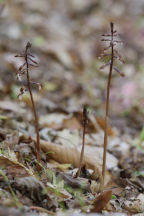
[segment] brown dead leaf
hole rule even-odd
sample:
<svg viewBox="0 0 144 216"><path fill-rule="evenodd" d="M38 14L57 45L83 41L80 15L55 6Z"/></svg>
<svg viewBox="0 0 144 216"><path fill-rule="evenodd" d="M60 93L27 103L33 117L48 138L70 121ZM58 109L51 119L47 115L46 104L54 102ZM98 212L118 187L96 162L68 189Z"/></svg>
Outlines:
<svg viewBox="0 0 144 216"><path fill-rule="evenodd" d="M47 199L48 203L48 205L53 205L53 201L52 200L49 196L48 194L44 194L43 192L45 188L45 186L42 182L38 180L34 177L33 176L29 176L27 177L17 178L17 179L13 181L12 186L14 188L19 191L24 195L28 197L34 201L35 202L37 201L41 205L40 203L45 199Z"/></svg>
<svg viewBox="0 0 144 216"><path fill-rule="evenodd" d="M86 130L87 133L92 133L99 132L101 129L104 130L104 119L103 119L99 117L97 117L91 114L89 114L88 117L88 122ZM79 113L75 113L75 116L79 121L82 126L82 121L83 117L82 112L77 112ZM111 136L115 135L115 133L113 129L109 126L108 129L108 135Z"/></svg>
<svg viewBox="0 0 144 216"><path fill-rule="evenodd" d="M52 159L49 159L49 162L47 162L47 168L53 169L54 168L58 169L64 172L68 171L72 166L71 164L63 164L59 163Z"/></svg>
<svg viewBox="0 0 144 216"><path fill-rule="evenodd" d="M97 128L96 126L96 122L94 122L95 118L96 117L92 116L88 115L88 120L86 129L86 133L92 133L100 131L99 130L98 126ZM83 113L81 112L77 112L79 113L75 113L75 116L79 121L82 127L83 117Z"/></svg>
<svg viewBox="0 0 144 216"><path fill-rule="evenodd" d="M112 190L112 194L118 196L119 198L124 190L124 188L114 182L112 178L111 181L107 184L107 188L108 188Z"/></svg>
<svg viewBox="0 0 144 216"><path fill-rule="evenodd" d="M25 166L15 160L9 158L3 155L0 155L0 169L2 169L5 174L6 174L9 179L13 178L13 176L17 178L18 177L22 177L31 176L32 174Z"/></svg>
<svg viewBox="0 0 144 216"><path fill-rule="evenodd" d="M103 211L106 207L111 198L112 192L111 190L106 190L108 191L105 191L101 193L99 193L101 194L97 196L93 203L93 207L94 206L92 210L90 211L93 212L102 212L102 209Z"/></svg>
<svg viewBox="0 0 144 216"><path fill-rule="evenodd" d="M7 150L9 147L10 150L14 149L14 147L18 144L19 140L19 132L17 131L13 131L13 133L12 131L9 135L6 131L5 135L5 139L3 140L4 142L4 147L3 145L4 150ZM0 145L1 147L1 143Z"/></svg>
<svg viewBox="0 0 144 216"><path fill-rule="evenodd" d="M67 128L67 129L71 130L75 129L82 130L82 126L79 122L75 117L73 117L69 119L64 119L63 126L63 128Z"/></svg>
<svg viewBox="0 0 144 216"><path fill-rule="evenodd" d="M73 174L66 173L62 173L62 172L58 174L58 177L61 181L61 178L64 182L64 185L66 185L74 189L74 188L78 188L82 190L84 191L82 192L89 192L90 194L91 190L91 185L89 181L89 179L78 177L79 178L75 178L71 175Z"/></svg>
<svg viewBox="0 0 144 216"><path fill-rule="evenodd" d="M97 121L101 128L104 130L104 119L101 118L97 118ZM111 136L115 135L115 134L111 127L109 125L108 130L108 135Z"/></svg>
<svg viewBox="0 0 144 216"><path fill-rule="evenodd" d="M129 211L129 212L134 214L135 213L144 213L144 194L140 193L136 198L132 197L128 200L127 199L124 203L124 208Z"/></svg>
<svg viewBox="0 0 144 216"><path fill-rule="evenodd" d="M29 94L24 94L22 97L22 101L26 103L27 106L32 107L30 96ZM40 95L37 93L33 93L33 95L35 102L38 102L40 99Z"/></svg>
<svg viewBox="0 0 144 216"><path fill-rule="evenodd" d="M68 52L72 60L74 67L77 72L83 72L84 68L84 63L80 55L80 53L77 53L79 52L75 49L69 49Z"/></svg>
<svg viewBox="0 0 144 216"><path fill-rule="evenodd" d="M20 110L20 105L17 103L12 101L6 100L2 101L0 101L0 109L5 110L11 111L14 112L18 112L16 111Z"/></svg>
<svg viewBox="0 0 144 216"><path fill-rule="evenodd" d="M69 199L72 198L72 195L69 193L63 188L59 188L56 186L55 186L49 182L47 182L47 185L46 183L48 190L49 191L56 194L59 198L65 199Z"/></svg>
<svg viewBox="0 0 144 216"><path fill-rule="evenodd" d="M47 155L54 160L61 163L71 164L75 167L79 167L80 153L80 152L77 147L62 146L57 144L52 143L42 140L40 140L40 144L43 151L46 152L55 152L52 154ZM92 179L99 180L97 179L101 179L101 170L102 168L100 158L96 150L92 157L88 152L88 155L86 151L84 158L83 164L86 164L86 166L88 169L92 169L94 171L92 175ZM109 173L107 171L106 173L105 180L105 184L106 184L110 181L111 177ZM36 139L34 138L31 139L36 142Z"/></svg>
<svg viewBox="0 0 144 216"><path fill-rule="evenodd" d="M57 129L61 129L65 126L63 125L65 120L67 120L71 121L71 116L69 115L64 114L60 113L50 113L52 114L45 115L40 117L40 121L41 125L45 126L43 127L47 127L57 130Z"/></svg>

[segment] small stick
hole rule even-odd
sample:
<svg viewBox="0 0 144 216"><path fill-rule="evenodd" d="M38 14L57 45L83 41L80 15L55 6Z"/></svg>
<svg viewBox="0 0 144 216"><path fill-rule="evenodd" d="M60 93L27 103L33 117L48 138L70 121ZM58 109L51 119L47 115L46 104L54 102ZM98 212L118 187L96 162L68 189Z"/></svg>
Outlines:
<svg viewBox="0 0 144 216"><path fill-rule="evenodd" d="M30 210L34 210L39 211L45 213L49 215L55 215L55 213L44 208L37 206L32 206L31 205Z"/></svg>
<svg viewBox="0 0 144 216"><path fill-rule="evenodd" d="M80 176L82 165L83 164L84 152L85 140L86 126L88 120L87 115L87 109L85 106L83 109L83 136L82 147L81 151L80 160L79 167L75 177L76 177L76 178Z"/></svg>

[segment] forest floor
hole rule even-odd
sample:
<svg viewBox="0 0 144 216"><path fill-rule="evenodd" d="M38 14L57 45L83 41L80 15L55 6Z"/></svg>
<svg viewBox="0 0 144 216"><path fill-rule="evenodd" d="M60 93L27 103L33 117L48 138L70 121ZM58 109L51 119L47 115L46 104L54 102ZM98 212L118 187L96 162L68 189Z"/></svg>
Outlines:
<svg viewBox="0 0 144 216"><path fill-rule="evenodd" d="M94 215L144 215L144 89L144 45L143 40L144 34L143 1L123 1L69 0L30 1L24 0L0 1L0 131L0 216L24 216L69 215L73 216ZM125 65L117 64L118 69L126 75L122 77L113 72L110 96L110 110L108 134L107 163L107 170L105 178L105 185L103 193L99 193L102 165L106 95L106 90L108 74L108 67L103 70L98 69L108 60L98 58L103 51L105 43L101 41L101 35L109 31L109 24L112 20L115 24L115 28L120 34L120 38L125 42L117 48L125 61ZM36 57L39 67L29 69L32 82L41 83L42 87L40 91L34 83L32 89L39 120L39 128L41 143L41 170L37 170L36 151L35 145L36 139L34 118L29 94L27 90L20 101L18 97L21 88L26 84L26 80L22 78L22 82L16 79L16 74L23 60L13 57L24 50L28 41L32 43L31 51ZM83 124L83 106L87 106L88 114L88 122L86 126L84 164L80 177L74 178L78 168L82 142Z"/></svg>

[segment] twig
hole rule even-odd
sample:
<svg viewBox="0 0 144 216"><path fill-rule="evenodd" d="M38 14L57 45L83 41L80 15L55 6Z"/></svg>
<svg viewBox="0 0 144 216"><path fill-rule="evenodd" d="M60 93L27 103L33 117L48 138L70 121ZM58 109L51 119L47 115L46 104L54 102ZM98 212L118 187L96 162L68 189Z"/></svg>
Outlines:
<svg viewBox="0 0 144 216"><path fill-rule="evenodd" d="M49 215L55 215L55 213L44 208L36 206L31 206L30 208L31 210L35 210L38 211L43 212Z"/></svg>

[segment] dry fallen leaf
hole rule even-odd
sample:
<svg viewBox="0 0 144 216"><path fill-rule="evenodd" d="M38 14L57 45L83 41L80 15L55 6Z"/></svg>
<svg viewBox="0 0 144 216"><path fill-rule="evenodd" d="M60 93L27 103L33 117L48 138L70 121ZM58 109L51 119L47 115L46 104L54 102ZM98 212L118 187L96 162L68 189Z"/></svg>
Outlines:
<svg viewBox="0 0 144 216"><path fill-rule="evenodd" d="M17 178L22 177L31 176L32 174L30 170L26 168L23 164L20 163L15 160L9 158L5 156L0 154L0 167L8 178L13 178L13 176Z"/></svg>
<svg viewBox="0 0 144 216"><path fill-rule="evenodd" d="M40 202L42 199L43 201L44 195L43 190L45 189L45 185L40 181L36 179L36 178L32 176L28 176L28 177L17 178L17 179L13 181L12 186L12 187L21 192L25 195L27 195L30 199L34 200L38 200ZM49 197L48 194L47 197Z"/></svg>
<svg viewBox="0 0 144 216"><path fill-rule="evenodd" d="M126 200L124 203L124 208L130 212L133 213L144 213L144 193L143 195L142 193L138 195L137 198L132 197L130 200Z"/></svg>
<svg viewBox="0 0 144 216"><path fill-rule="evenodd" d="M60 188L56 186L55 186L49 182L47 182L47 185L46 183L48 190L49 191L57 195L59 198L64 199L68 199L72 198L72 195L65 190L64 188Z"/></svg>
<svg viewBox="0 0 144 216"><path fill-rule="evenodd" d="M97 121L101 128L104 130L104 119L101 118L97 118ZM109 136L113 136L115 134L112 128L109 126L108 129L108 134Z"/></svg>
<svg viewBox="0 0 144 216"><path fill-rule="evenodd" d="M105 191L101 193L99 193L101 194L97 196L93 203L93 207L94 206L91 211L92 212L100 212L105 209L107 205L111 198L112 192L111 190L106 190L108 191Z"/></svg>
<svg viewBox="0 0 144 216"><path fill-rule="evenodd" d="M48 114L40 117L40 124L44 126L42 127L48 127L54 129L58 129L62 128L63 122L65 119L69 119L71 117L70 115L66 115L61 113L50 113L52 114Z"/></svg>
<svg viewBox="0 0 144 216"><path fill-rule="evenodd" d="M64 128L66 128L70 130L79 129L77 130L82 130L82 126L76 118L77 117L70 117L72 118L67 119L69 118L65 119L64 118L63 127Z"/></svg>
<svg viewBox="0 0 144 216"><path fill-rule="evenodd" d="M3 100L5 101L0 101L0 109L5 110L12 111L13 112L17 112L19 110L20 112L21 108L20 110L20 105L18 103L8 100Z"/></svg>
<svg viewBox="0 0 144 216"><path fill-rule="evenodd" d="M77 147L74 147L64 146L52 143L42 140L40 140L40 144L43 151L46 152L55 152L52 154L47 155L54 160L61 163L71 164L75 167L78 167L79 165L80 152ZM88 155L86 151L84 159L83 164L86 164L86 166L88 169L92 169L94 171L92 175L92 179L99 180L97 179L101 179L101 164L103 164L99 161L100 159L100 158L97 151L95 151L92 156L88 153ZM111 177L109 173L107 171L106 173L105 180L105 184L106 184L110 181ZM35 137L31 139L34 141L36 141Z"/></svg>

